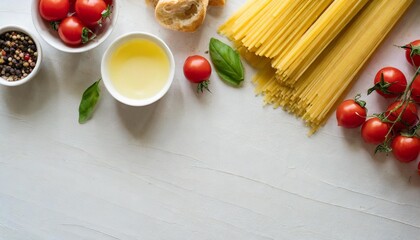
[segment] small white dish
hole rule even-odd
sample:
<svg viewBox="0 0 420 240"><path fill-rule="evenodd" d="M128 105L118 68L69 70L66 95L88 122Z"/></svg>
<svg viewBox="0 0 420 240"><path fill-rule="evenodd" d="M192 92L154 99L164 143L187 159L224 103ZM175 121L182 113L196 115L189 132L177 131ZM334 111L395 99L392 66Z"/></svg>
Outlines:
<svg viewBox="0 0 420 240"><path fill-rule="evenodd" d="M40 68L42 61L42 50L41 45L36 37L31 33L27 30L22 27L18 26L8 26L0 28L0 34L1 34L14 31L23 33L29 36L35 44L35 45L37 49L37 60L33 69L27 76L21 79L14 81L9 81L1 77L0 78L0 83L1 85L10 86L16 86L21 85L33 79L38 72Z"/></svg>
<svg viewBox="0 0 420 240"><path fill-rule="evenodd" d="M118 16L119 9L118 4L120 0L114 0L113 3L112 13L109 20L104 21L102 29L93 40L85 44L78 46L70 46L66 44L62 41L58 35L57 31L54 31L50 25L50 23L42 18L39 13L39 4L40 0L32 0L31 5L31 12L33 23L40 36L50 45L59 50L64 52L71 53L80 53L88 51L98 46L107 39L113 30L117 20Z"/></svg>
<svg viewBox="0 0 420 240"><path fill-rule="evenodd" d="M134 106L144 106L149 105L159 100L166 94L170 87L173 81L175 70L175 63L173 55L171 51L165 42L158 37L154 35L148 33L142 32L132 32L119 37L108 47L104 54L102 58L101 65L101 73L104 84L106 88L113 97L117 100L127 105ZM111 79L108 67L107 66L110 60L112 54L121 46L128 41L137 39L144 40L148 40L154 43L163 50L168 59L169 63L169 72L168 77L164 85L157 93L150 97L146 98L131 98L124 95L116 89L112 80Z"/></svg>

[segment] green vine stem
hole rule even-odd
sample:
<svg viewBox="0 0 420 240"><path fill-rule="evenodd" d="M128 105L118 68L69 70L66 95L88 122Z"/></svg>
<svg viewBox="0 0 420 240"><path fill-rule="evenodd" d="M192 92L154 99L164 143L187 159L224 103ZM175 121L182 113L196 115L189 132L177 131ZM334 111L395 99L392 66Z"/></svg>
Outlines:
<svg viewBox="0 0 420 240"><path fill-rule="evenodd" d="M398 102L398 99L401 103L398 106L394 108L386 115L385 114L380 116L380 119L387 122L392 124L385 138L385 139L384 143L388 143L391 138L389 137L392 136L392 131L394 128L396 123L400 121L402 117L403 112L404 113L410 102L411 91L411 87L413 83L415 78L420 74L420 67L418 67L415 74L414 75L410 82L406 87L405 91L404 92L397 100ZM389 121L388 118L391 114L401 108L402 107L404 108L402 110L395 121ZM415 127L415 131L416 130L420 127L418 126L419 124L418 123ZM417 133L415 132L412 134L414 135Z"/></svg>

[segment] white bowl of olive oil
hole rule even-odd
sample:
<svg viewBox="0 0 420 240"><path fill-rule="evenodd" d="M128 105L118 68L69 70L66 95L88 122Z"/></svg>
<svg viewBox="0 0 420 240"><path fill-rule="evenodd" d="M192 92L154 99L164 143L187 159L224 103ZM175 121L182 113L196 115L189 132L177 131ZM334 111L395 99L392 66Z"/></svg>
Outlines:
<svg viewBox="0 0 420 240"><path fill-rule="evenodd" d="M132 32L124 35L116 39L107 49L102 57L101 68L101 75L106 88L115 99L125 104L133 106L145 106L155 102L164 96L171 86L174 77L175 65L173 54L165 42L158 37L148 33L140 32Z"/></svg>

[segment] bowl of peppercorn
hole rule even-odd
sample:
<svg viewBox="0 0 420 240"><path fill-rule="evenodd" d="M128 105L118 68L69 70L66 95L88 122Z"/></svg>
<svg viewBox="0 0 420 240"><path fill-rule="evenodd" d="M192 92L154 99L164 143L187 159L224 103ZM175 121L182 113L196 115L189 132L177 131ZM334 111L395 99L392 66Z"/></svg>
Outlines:
<svg viewBox="0 0 420 240"><path fill-rule="evenodd" d="M17 86L25 83L32 79L40 69L42 52L40 43L32 34L23 28L18 26L9 26L0 28L0 84L7 86Z"/></svg>

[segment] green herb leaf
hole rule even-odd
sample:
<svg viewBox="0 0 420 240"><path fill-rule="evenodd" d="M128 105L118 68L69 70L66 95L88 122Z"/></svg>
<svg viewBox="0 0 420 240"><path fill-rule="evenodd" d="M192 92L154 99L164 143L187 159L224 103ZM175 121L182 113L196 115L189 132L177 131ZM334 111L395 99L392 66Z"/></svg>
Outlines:
<svg viewBox="0 0 420 240"><path fill-rule="evenodd" d="M239 86L244 79L244 69L238 53L229 46L217 39L211 38L209 46L210 53L210 57L213 64L217 73L222 80L234 86Z"/></svg>
<svg viewBox="0 0 420 240"><path fill-rule="evenodd" d="M94 83L84 91L80 104L79 109L79 123L82 124L84 123L92 117L94 111L98 101L100 97L100 89L99 84L101 80L100 78L99 80Z"/></svg>

